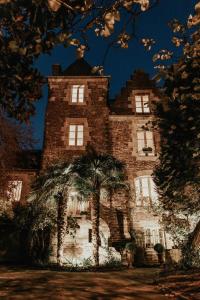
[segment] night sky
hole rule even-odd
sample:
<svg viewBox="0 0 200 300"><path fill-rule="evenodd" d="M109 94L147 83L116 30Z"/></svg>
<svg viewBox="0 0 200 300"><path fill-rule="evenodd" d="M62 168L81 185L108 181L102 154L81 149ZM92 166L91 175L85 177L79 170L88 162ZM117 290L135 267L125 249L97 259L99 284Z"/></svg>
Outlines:
<svg viewBox="0 0 200 300"><path fill-rule="evenodd" d="M181 20L186 20L190 13L193 13L193 8L197 0L160 0L160 4L152 10L141 15L136 24L136 32L139 38L150 37L156 39L156 44L150 52L145 51L144 48L136 39L131 41L128 49L111 49L104 65L104 73L111 76L110 85L110 98L114 98L120 91L130 77L131 74L137 69L142 69L149 73L151 76L155 75L156 71L152 62L152 56L158 49L172 49L172 45L171 40L172 34L167 25L170 20L174 18ZM52 64L57 63L61 64L62 68L66 68L70 64L76 59L75 51L75 47L66 48L59 46L54 49L51 56L47 55L43 55L36 63L42 74L46 76L51 75L51 68ZM44 89L43 97L37 104L37 111L35 116L32 120L35 136L39 141L35 148L41 148L43 142L44 118L47 101L47 86ZM107 39L98 38L97 39L94 34L90 36L90 49L86 55L85 58L92 66L101 65L107 45Z"/></svg>

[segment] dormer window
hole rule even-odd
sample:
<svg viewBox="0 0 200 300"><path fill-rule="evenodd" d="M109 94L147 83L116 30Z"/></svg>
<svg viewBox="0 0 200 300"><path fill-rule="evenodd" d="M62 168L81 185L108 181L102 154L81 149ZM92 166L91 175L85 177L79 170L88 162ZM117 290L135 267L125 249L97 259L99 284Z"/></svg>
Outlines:
<svg viewBox="0 0 200 300"><path fill-rule="evenodd" d="M73 85L72 87L71 102L74 103L83 103L84 101L84 85Z"/></svg>
<svg viewBox="0 0 200 300"><path fill-rule="evenodd" d="M69 146L83 146L83 142L84 142L83 140L84 126L82 125L70 125L69 128Z"/></svg>
<svg viewBox="0 0 200 300"><path fill-rule="evenodd" d="M136 95L135 98L136 113L150 113L149 96L150 95Z"/></svg>

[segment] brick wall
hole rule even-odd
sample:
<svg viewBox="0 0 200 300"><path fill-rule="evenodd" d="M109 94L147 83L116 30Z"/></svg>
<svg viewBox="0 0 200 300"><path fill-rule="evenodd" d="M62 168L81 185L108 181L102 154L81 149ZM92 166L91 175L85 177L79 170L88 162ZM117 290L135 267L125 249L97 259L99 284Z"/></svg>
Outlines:
<svg viewBox="0 0 200 300"><path fill-rule="evenodd" d="M108 77L89 77L79 76L73 77L67 76L69 77L49 77L49 99L46 116L45 127L45 139L43 157L43 169L49 164L58 159L70 159L76 156L83 154L87 145L90 145L100 152L108 152L108 120L109 110L107 106L108 81ZM69 146L68 141L69 124L84 124L84 145L80 147ZM71 91L73 85L85 85L84 98L84 103L71 103Z"/></svg>
<svg viewBox="0 0 200 300"><path fill-rule="evenodd" d="M16 170L9 171L7 175L7 181L22 181L22 186L20 202L21 204L25 204L28 196L31 190L31 186L33 181L34 180L37 173L37 171L33 170Z"/></svg>

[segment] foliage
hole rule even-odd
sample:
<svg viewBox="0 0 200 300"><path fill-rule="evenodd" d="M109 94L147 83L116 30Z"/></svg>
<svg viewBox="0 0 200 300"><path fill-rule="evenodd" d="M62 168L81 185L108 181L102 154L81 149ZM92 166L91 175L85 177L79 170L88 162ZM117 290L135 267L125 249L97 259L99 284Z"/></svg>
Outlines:
<svg viewBox="0 0 200 300"><path fill-rule="evenodd" d="M121 189L127 187L125 183L124 169L124 165L120 161L116 159L112 156L107 154L98 154L93 148L88 148L86 154L75 160L72 167L72 171L74 175L73 181L74 180L73 184L75 188L85 199L90 200L91 205L92 227L92 232L93 254L95 265L99 267L99 253L100 237L99 233L100 217L100 204L101 192L103 189L111 192L117 189Z"/></svg>
<svg viewBox="0 0 200 300"><path fill-rule="evenodd" d="M109 269L113 269L122 267L122 265L121 260L117 259L116 258L112 256L113 257L111 257L107 260L103 266L104 267L108 268Z"/></svg>
<svg viewBox="0 0 200 300"><path fill-rule="evenodd" d="M76 234L77 229L78 229L81 227L78 225L77 218L72 216L68 216L67 218L67 222L66 233L67 234L71 235L74 239Z"/></svg>
<svg viewBox="0 0 200 300"><path fill-rule="evenodd" d="M59 192L63 192L68 188L70 184L69 179L70 181L70 171L71 165L67 162L59 162L50 166L39 176L36 179L32 186L32 192L30 196L30 200L37 199L38 203L39 201L46 202L55 202L55 198L54 198L58 193Z"/></svg>
<svg viewBox="0 0 200 300"><path fill-rule="evenodd" d="M18 251L18 255L15 259L20 259L27 262L43 262L47 260L50 252L50 233L54 225L52 215L49 215L50 211L46 209L42 210L35 203L24 206L18 205L13 207L13 211L12 215L2 214L0 218L0 229L1 239L6 236L10 238L7 239L7 244L4 249L8 249L7 251L15 252ZM14 240L19 249L17 251L17 247L13 248L13 244Z"/></svg>
<svg viewBox="0 0 200 300"><path fill-rule="evenodd" d="M174 33L172 41L177 47L182 47L181 54L177 62L171 66L163 68L161 74L164 79L164 91L165 95L162 102L157 104L157 120L155 123L162 137L159 162L154 172L154 179L160 195L160 205L163 222L167 230L171 233L176 245L182 248L184 255L189 264L189 255L191 261L196 257L193 253L198 245L191 245L189 250L184 246L192 229L196 218L199 223L200 207L199 197L200 193L200 150L200 80L200 30L194 26L200 22L200 2L195 6L196 12L194 16L189 18L188 24L182 24L177 20L173 20L170 25ZM195 238L198 242L197 236L200 232L198 231Z"/></svg>
<svg viewBox="0 0 200 300"><path fill-rule="evenodd" d="M68 229L67 226L67 211L68 193L71 186L71 180L72 176L71 169L71 165L66 162L60 162L51 166L40 175L33 184L33 188L32 193L30 199L35 202L37 202L40 207L44 205L49 206L51 210L56 218L57 238L57 261L60 266L62 265L63 256L64 240L67 230L70 232L70 223Z"/></svg>
<svg viewBox="0 0 200 300"><path fill-rule="evenodd" d="M6 117L1 110L0 113L0 166L1 170L0 187L4 191L4 186L8 180L7 175L8 177L7 170L16 166L18 162L18 158L21 152L26 151L32 149L35 142L33 136L32 131L30 126L23 126ZM5 194L1 196L6 196Z"/></svg>
<svg viewBox="0 0 200 300"><path fill-rule="evenodd" d="M126 187L124 173L124 164L110 155L106 154L100 154L96 153L93 149L88 149L88 152L86 154L75 160L72 169L73 174L74 172L74 187L87 199L93 195L99 193L103 189L107 190L114 189L122 189Z"/></svg>
<svg viewBox="0 0 200 300"><path fill-rule="evenodd" d="M158 253L163 253L164 251L164 246L162 244L158 243L156 245L155 243L154 250Z"/></svg>
<svg viewBox="0 0 200 300"><path fill-rule="evenodd" d="M119 241L113 242L112 245L119 253L120 251L121 256L125 248L126 242L126 240L121 240Z"/></svg>
<svg viewBox="0 0 200 300"><path fill-rule="evenodd" d="M189 237L187 241L182 245L182 258L180 263L180 267L184 269L193 268L199 268L200 266L200 245L198 248L194 248L192 244L191 234Z"/></svg>
<svg viewBox="0 0 200 300"><path fill-rule="evenodd" d="M156 124L162 137L159 163L156 167L154 174L154 178L160 195L160 203L163 210L163 220L167 225L168 229L179 238L178 243L182 242L191 230L191 217L194 216L198 217L200 210L199 193L200 195L200 172L199 168L200 156L200 120L199 116L200 112L200 53L200 31L195 26L191 29L176 20L174 20L170 25L174 33L180 35L173 38L173 42L176 42L177 46L182 45L182 53L176 64L171 65L161 72L164 77L164 88L165 96L162 102L157 105L157 119ZM200 14L199 3L196 6L196 14L193 18L198 22Z"/></svg>
<svg viewBox="0 0 200 300"><path fill-rule="evenodd" d="M134 252L136 248L136 246L133 242L129 242L125 244L125 249L129 251Z"/></svg>
<svg viewBox="0 0 200 300"><path fill-rule="evenodd" d="M135 20L144 12L154 7L160 1L156 0L131 0L133 1L119 0L105 1L97 0L95 1L86 0L0 0L0 40L1 50L0 67L0 103L1 107L12 116L22 121L27 120L35 113L35 101L42 97L41 87L45 81L35 66L36 59L43 53L50 54L52 49L58 44L62 44L66 47L72 46L76 47L78 58L83 57L85 50L89 49L88 40L87 35L92 32L96 35L104 38L113 37L112 41L109 40L109 45L114 45L124 48L128 48L128 41L135 36ZM148 50L153 43L152 39L143 38L142 42ZM117 22L121 26L116 26Z"/></svg>

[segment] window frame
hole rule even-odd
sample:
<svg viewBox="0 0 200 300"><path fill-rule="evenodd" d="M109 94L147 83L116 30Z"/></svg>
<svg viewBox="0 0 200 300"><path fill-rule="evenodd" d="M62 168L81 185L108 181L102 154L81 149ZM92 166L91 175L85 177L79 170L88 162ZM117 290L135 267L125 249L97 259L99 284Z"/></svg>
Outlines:
<svg viewBox="0 0 200 300"><path fill-rule="evenodd" d="M84 103L85 93L85 85L81 85L82 84L78 85L72 85L71 90L71 103L74 104L82 104Z"/></svg>
<svg viewBox="0 0 200 300"><path fill-rule="evenodd" d="M154 132L151 130L147 130L139 129L136 131L137 141L137 152L139 156L156 156L155 138ZM151 133L152 134L152 138L150 139L147 138L147 133ZM147 148L145 149L150 148L153 150L146 153L143 149ZM141 139L139 137L139 133L143 133L143 137L145 138ZM143 141L143 146L140 150L140 145L139 141ZM152 142L147 142L150 141Z"/></svg>
<svg viewBox="0 0 200 300"><path fill-rule="evenodd" d="M158 243L162 244L164 247L165 242L164 241L164 230L158 227L156 228L152 228L146 227L144 231L144 240L145 248L152 248Z"/></svg>
<svg viewBox="0 0 200 300"><path fill-rule="evenodd" d="M135 94L134 98L135 104L135 110L136 114L149 114L151 113L150 98L150 94L148 93L141 93L139 94ZM143 98L147 96L148 98L148 104L147 109L148 107L149 111L144 111L146 107L145 108L145 103L147 100L143 100L145 99ZM140 99L141 107L138 107L137 104L139 101L136 100L136 97L140 97L141 101ZM141 111L137 111L137 108L141 108Z"/></svg>
<svg viewBox="0 0 200 300"><path fill-rule="evenodd" d="M84 146L84 124L76 124L72 123L74 124L69 124L68 133L68 146L73 147L80 147ZM69 129L73 127L76 129L74 131ZM81 128L82 128L82 130L78 130ZM74 143L71 142L74 141Z"/></svg>
<svg viewBox="0 0 200 300"><path fill-rule="evenodd" d="M157 200L158 196L157 192L153 190L156 187L154 182L153 181L152 176L148 175L143 175L145 176L140 176L136 177L134 181L135 191L135 196L136 202L135 200L136 207L151 207L156 200ZM148 194L146 197L144 194L144 179L147 179L147 188ZM138 186L139 188L139 194L138 191Z"/></svg>

